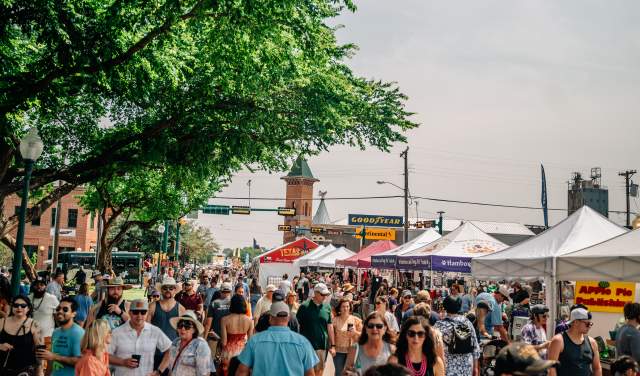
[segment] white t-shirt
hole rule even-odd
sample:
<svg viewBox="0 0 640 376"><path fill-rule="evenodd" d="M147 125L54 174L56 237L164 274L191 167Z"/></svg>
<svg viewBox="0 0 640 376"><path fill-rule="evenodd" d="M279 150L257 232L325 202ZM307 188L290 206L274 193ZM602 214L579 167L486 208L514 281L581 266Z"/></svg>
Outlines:
<svg viewBox="0 0 640 376"><path fill-rule="evenodd" d="M539 328L535 328L536 333L537 337L541 339L542 343L546 342L547 341L547 337L545 329L543 327ZM539 352L540 356L544 359L546 359L547 351L547 349L541 349Z"/></svg>
<svg viewBox="0 0 640 376"><path fill-rule="evenodd" d="M40 326L43 337L50 337L55 329L54 313L59 303L58 299L52 294L45 292L43 298L34 298L32 293L30 297L33 307L33 318L38 324Z"/></svg>
<svg viewBox="0 0 640 376"><path fill-rule="evenodd" d="M285 298L291 289L291 282L287 280L282 280L279 285L279 289L283 291Z"/></svg>
<svg viewBox="0 0 640 376"><path fill-rule="evenodd" d="M123 366L115 366L117 376L146 376L153 371L155 349L163 353L171 347L171 341L159 328L146 322L139 336L134 328L128 322L112 330L112 339L109 348L109 353L122 359L128 359L134 354L141 355L140 364L138 368L131 369Z"/></svg>

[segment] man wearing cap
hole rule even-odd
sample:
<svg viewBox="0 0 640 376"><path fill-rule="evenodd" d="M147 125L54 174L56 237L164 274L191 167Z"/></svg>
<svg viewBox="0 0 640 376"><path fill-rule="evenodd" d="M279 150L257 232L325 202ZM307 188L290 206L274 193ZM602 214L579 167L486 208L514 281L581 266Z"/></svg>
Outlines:
<svg viewBox="0 0 640 376"><path fill-rule="evenodd" d="M270 321L270 326L266 331L258 333L250 338L242 352L238 357L240 364L235 376L248 376L251 371L251 375L289 376L304 376L322 375L322 373L314 373L314 367L318 364L319 359L309 341L302 336L290 330L287 326L290 312L288 306L283 302L274 302L269 309Z"/></svg>
<svg viewBox="0 0 640 376"><path fill-rule="evenodd" d="M526 343L532 345L539 353L541 357L546 359L547 351L550 343L547 339L546 329L549 308L542 304L538 304L530 307L530 321L525 325L523 327L521 331L522 340Z"/></svg>
<svg viewBox="0 0 640 376"><path fill-rule="evenodd" d="M221 319L225 316L229 315L230 311L230 300L232 288L230 282L222 282L220 290L221 296L211 304L207 312L207 316L205 322L205 330L206 336L211 352L212 356L215 356L220 339L221 329Z"/></svg>
<svg viewBox="0 0 640 376"><path fill-rule="evenodd" d="M276 289L275 285L270 284L266 286L266 290L265 295L260 298L256 304L255 308L253 312L254 318L254 323L256 325L258 320L262 314L268 312L273 300L273 294Z"/></svg>
<svg viewBox="0 0 640 376"><path fill-rule="evenodd" d="M167 350L171 347L171 340L157 327L145 321L149 309L148 302L144 299L133 300L129 309L131 319L126 323L112 330L112 338L109 347L109 361L111 365L116 366L116 376L146 376L154 371L154 355L157 350L165 354L159 368L163 370L167 368L169 359Z"/></svg>
<svg viewBox="0 0 640 376"><path fill-rule="evenodd" d="M123 297L123 290L131 288L133 286L124 283L123 279L121 277L117 277L112 281L102 287L107 289L107 297L92 307L87 318L86 326L87 328L97 319L103 319L107 321L112 329L116 328L129 320L128 312L130 303L125 301Z"/></svg>
<svg viewBox="0 0 640 376"><path fill-rule="evenodd" d="M421 290L416 294L415 301L415 305L422 303L425 303L431 306L431 296L427 290ZM430 310L429 324L433 326L436 322L440 320L439 314L435 310ZM405 312L402 317L402 321L398 324L402 325L407 318L414 315L414 310L415 306Z"/></svg>
<svg viewBox="0 0 640 376"><path fill-rule="evenodd" d="M395 310L394 314L398 323L401 325L403 321L403 317L405 313L414 307L412 299L412 294L410 290L404 290L401 295L401 302L397 306Z"/></svg>
<svg viewBox="0 0 640 376"><path fill-rule="evenodd" d="M578 308L571 311L568 331L553 336L548 352L549 360L557 361L561 362L558 367L549 371L549 376L602 376L602 370L600 362L598 346L595 340L587 335L593 323L591 320L591 315L586 309Z"/></svg>
<svg viewBox="0 0 640 376"><path fill-rule="evenodd" d="M149 306L149 311L147 315L147 322L161 329L166 336L171 340L177 339L177 332L170 324L170 319L183 315L186 310L180 303L175 300L174 295L175 297L176 282L174 278L166 277L162 283L161 288L161 300L155 302Z"/></svg>
<svg viewBox="0 0 640 376"><path fill-rule="evenodd" d="M300 334L307 338L318 356L319 361L315 368L316 375L322 375L326 358L327 350L334 356L335 354L335 342L334 333L331 316L331 308L325 301L330 294L330 291L324 283L319 283L314 286L314 294L312 298L302 303L299 308L296 316L300 326Z"/></svg>
<svg viewBox="0 0 640 376"><path fill-rule="evenodd" d="M194 287L194 281L190 280L185 280L183 283L184 290L177 297L176 295L176 300L187 310L191 310L195 312L201 320L204 316L203 307L203 302L202 298L196 291Z"/></svg>
<svg viewBox="0 0 640 376"><path fill-rule="evenodd" d="M41 332L43 337L51 337L55 327L54 315L55 311L59 304L59 300L53 295L47 292L44 277L39 277L33 281L31 290L33 290L29 297L33 305L33 318L40 326Z"/></svg>
<svg viewBox="0 0 640 376"><path fill-rule="evenodd" d="M544 375L554 367L557 363L556 361L549 361L541 359L536 350L533 346L523 343L514 343L503 348L497 355L494 373L497 376L528 375Z"/></svg>
<svg viewBox="0 0 640 376"><path fill-rule="evenodd" d="M486 292L480 293L476 298L476 304L482 301L487 302L490 308L490 312L485 319L485 328L489 334L493 335L495 330L499 333L502 340L509 342L509 339L507 331L503 323L501 304L505 301L510 300L508 289L503 284L492 294Z"/></svg>
<svg viewBox="0 0 640 376"><path fill-rule="evenodd" d="M257 321L254 327L256 332L261 332L267 330L270 325L270 319L269 310L260 316ZM299 333L300 329L299 324L295 315L291 314L289 316L288 326L293 332ZM273 292L272 303L285 301L285 296L282 290L277 289ZM289 293L295 294L294 290Z"/></svg>

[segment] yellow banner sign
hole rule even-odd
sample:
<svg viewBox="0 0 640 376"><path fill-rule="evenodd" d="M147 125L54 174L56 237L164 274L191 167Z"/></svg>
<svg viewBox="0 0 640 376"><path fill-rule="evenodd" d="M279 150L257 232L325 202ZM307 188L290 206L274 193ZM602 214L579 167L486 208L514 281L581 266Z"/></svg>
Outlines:
<svg viewBox="0 0 640 376"><path fill-rule="evenodd" d="M382 229L370 228L366 227L366 239L375 240L396 240L396 231L391 229ZM362 227L358 227L355 231L357 235L356 234L356 238L360 239L361 238Z"/></svg>
<svg viewBox="0 0 640 376"><path fill-rule="evenodd" d="M576 281L575 304L583 304L588 307L590 311L601 312L622 313L624 305L628 302L635 302L635 294L636 290L634 282Z"/></svg>

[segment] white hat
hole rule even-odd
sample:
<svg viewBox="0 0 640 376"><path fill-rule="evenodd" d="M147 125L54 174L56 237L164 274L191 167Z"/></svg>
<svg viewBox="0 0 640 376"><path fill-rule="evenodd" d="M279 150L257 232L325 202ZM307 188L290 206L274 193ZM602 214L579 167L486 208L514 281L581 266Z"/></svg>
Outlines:
<svg viewBox="0 0 640 376"><path fill-rule="evenodd" d="M327 286L323 283L319 283L314 286L314 292L318 292L322 295L329 295L330 293L330 291Z"/></svg>
<svg viewBox="0 0 640 376"><path fill-rule="evenodd" d="M177 329L177 325L179 321L189 321L193 323L197 329L199 335L202 335L204 331L204 327L197 319L195 312L191 310L187 310L182 316L171 318L170 321L171 326L175 329Z"/></svg>
<svg viewBox="0 0 640 376"><path fill-rule="evenodd" d="M133 286L130 284L125 284L123 278L118 276L119 277L114 278L112 282L109 282L108 284L101 286L104 288L117 287L121 287L125 290L131 289Z"/></svg>
<svg viewBox="0 0 640 376"><path fill-rule="evenodd" d="M507 287L504 285L500 285L497 291L496 292L504 296L507 301L511 302L511 300Z"/></svg>
<svg viewBox="0 0 640 376"><path fill-rule="evenodd" d="M161 285L162 286L176 286L177 284L174 278L172 277L166 277L162 280Z"/></svg>
<svg viewBox="0 0 640 376"><path fill-rule="evenodd" d="M266 286L266 292L272 292L276 290L276 286L272 284L270 284Z"/></svg>
<svg viewBox="0 0 640 376"><path fill-rule="evenodd" d="M274 317L284 317L288 316L290 312L289 308L287 304L281 301L276 302L272 303L269 311L270 315Z"/></svg>
<svg viewBox="0 0 640 376"><path fill-rule="evenodd" d="M589 320L593 317L591 315L586 309L582 308L577 308L571 311L569 324L576 320Z"/></svg>

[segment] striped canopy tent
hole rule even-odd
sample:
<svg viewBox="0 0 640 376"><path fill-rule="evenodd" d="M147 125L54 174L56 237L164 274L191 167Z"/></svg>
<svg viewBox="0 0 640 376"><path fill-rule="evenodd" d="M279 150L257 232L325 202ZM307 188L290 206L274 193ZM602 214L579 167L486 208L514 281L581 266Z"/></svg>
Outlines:
<svg viewBox="0 0 640 376"><path fill-rule="evenodd" d="M342 266L358 268L371 268L371 256L384 252L397 247L395 243L389 240L379 240L362 249L361 251L350 257L342 260L336 260L336 266Z"/></svg>

